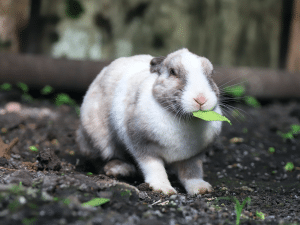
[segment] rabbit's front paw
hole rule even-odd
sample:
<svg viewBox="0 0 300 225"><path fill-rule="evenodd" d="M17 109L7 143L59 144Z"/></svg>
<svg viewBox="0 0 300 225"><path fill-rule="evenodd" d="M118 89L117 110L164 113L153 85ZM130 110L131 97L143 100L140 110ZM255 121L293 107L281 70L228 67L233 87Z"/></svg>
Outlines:
<svg viewBox="0 0 300 225"><path fill-rule="evenodd" d="M117 159L115 159L110 161L105 165L104 169L105 173L108 176L121 177L125 177L136 174L136 170L134 166L130 164Z"/></svg>
<svg viewBox="0 0 300 225"><path fill-rule="evenodd" d="M190 179L185 182L185 188L188 194L192 195L199 194L203 194L211 192L213 189L211 185L207 182L201 179Z"/></svg>
<svg viewBox="0 0 300 225"><path fill-rule="evenodd" d="M157 183L150 183L149 185L153 190L153 191L162 193L166 195L170 195L178 193L177 192L173 187L167 184Z"/></svg>

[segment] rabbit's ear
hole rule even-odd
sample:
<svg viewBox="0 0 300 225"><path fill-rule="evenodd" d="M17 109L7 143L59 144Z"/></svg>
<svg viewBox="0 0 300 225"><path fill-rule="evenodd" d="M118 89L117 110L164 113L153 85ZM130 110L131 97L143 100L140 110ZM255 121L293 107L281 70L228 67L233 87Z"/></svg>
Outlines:
<svg viewBox="0 0 300 225"><path fill-rule="evenodd" d="M151 60L150 65L150 72L152 73L156 73L161 74L161 69L163 65L162 63L163 61L166 57L162 56L160 57L156 57Z"/></svg>

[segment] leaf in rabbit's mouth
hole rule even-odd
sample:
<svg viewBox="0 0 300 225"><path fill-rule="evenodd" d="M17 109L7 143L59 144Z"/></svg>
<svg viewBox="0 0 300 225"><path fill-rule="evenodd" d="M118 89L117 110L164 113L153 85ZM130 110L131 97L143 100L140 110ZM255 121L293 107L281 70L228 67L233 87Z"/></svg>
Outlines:
<svg viewBox="0 0 300 225"><path fill-rule="evenodd" d="M213 111L204 111L198 110L200 111L193 112L193 116L194 116L203 120L208 121L225 121L229 123L231 125L232 125L229 119L226 118L226 117L219 114Z"/></svg>

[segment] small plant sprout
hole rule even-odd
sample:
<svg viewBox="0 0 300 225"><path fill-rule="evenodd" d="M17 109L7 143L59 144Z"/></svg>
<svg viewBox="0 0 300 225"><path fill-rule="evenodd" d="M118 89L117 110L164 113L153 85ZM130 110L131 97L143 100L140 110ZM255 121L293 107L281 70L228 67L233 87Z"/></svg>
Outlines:
<svg viewBox="0 0 300 225"><path fill-rule="evenodd" d="M250 197L246 197L242 203L241 205L240 203L236 197L220 197L215 200L220 200L222 199L227 200L231 200L235 202L236 221L236 225L239 225L240 223L240 218L242 211L242 210L246 203L250 204L251 203L251 199Z"/></svg>
<svg viewBox="0 0 300 225"><path fill-rule="evenodd" d="M82 206L91 206L93 207L101 205L106 203L110 201L110 199L104 198L95 198L87 202L82 204Z"/></svg>
<svg viewBox="0 0 300 225"><path fill-rule="evenodd" d="M62 201L64 204L69 205L71 201L69 200L71 199L66 198L64 199L62 199Z"/></svg>
<svg viewBox="0 0 300 225"><path fill-rule="evenodd" d="M29 90L28 86L24 83L20 82L17 83L17 87L18 87L24 92L22 93L27 93Z"/></svg>
<svg viewBox="0 0 300 225"><path fill-rule="evenodd" d="M288 162L285 166L284 169L287 171L292 171L294 168L294 164L292 162Z"/></svg>
<svg viewBox="0 0 300 225"><path fill-rule="evenodd" d="M23 100L27 102L31 102L33 101L33 97L29 94L28 93L29 89L27 85L25 83L19 82L17 83L17 87L18 87L23 91L22 98Z"/></svg>
<svg viewBox="0 0 300 225"><path fill-rule="evenodd" d="M32 151L37 152L38 150L35 146L31 146L28 148Z"/></svg>
<svg viewBox="0 0 300 225"><path fill-rule="evenodd" d="M35 217L31 218L30 219L28 218L23 219L22 222L24 225L31 225L36 223L37 218Z"/></svg>
<svg viewBox="0 0 300 225"><path fill-rule="evenodd" d="M245 103L250 106L257 108L260 107L260 104L254 97L250 96L245 96L245 87L241 85L234 85L236 86L225 87L224 89L225 93L230 95L234 97L240 97L244 96L243 98Z"/></svg>
<svg viewBox="0 0 300 225"><path fill-rule="evenodd" d="M0 86L0 90L9 91L12 89L12 85L8 83L4 83Z"/></svg>
<svg viewBox="0 0 300 225"><path fill-rule="evenodd" d="M275 148L273 147L269 147L268 151L273 154L275 152Z"/></svg>
<svg viewBox="0 0 300 225"><path fill-rule="evenodd" d="M193 115L196 117L206 121L226 121L231 125L232 125L229 119L226 118L226 117L219 114L213 111L202 111L200 110L196 112L193 112Z"/></svg>
<svg viewBox="0 0 300 225"><path fill-rule="evenodd" d="M259 108L261 106L260 104L254 97L250 96L245 96L245 100L244 98L246 104L255 108Z"/></svg>
<svg viewBox="0 0 300 225"><path fill-rule="evenodd" d="M22 190L23 190L22 183L23 182L19 182L19 185L13 185L11 189L10 190L11 192L18 195L18 193L19 195Z"/></svg>
<svg viewBox="0 0 300 225"><path fill-rule="evenodd" d="M287 138L288 139L292 139L290 140L294 139L294 135L296 135L300 134L300 126L298 124L295 124L291 125L291 131L287 132L288 133L283 133L279 131L277 131L277 134L281 136L284 140L285 142Z"/></svg>
<svg viewBox="0 0 300 225"><path fill-rule="evenodd" d="M93 175L93 173L92 172L88 172L87 175Z"/></svg>
<svg viewBox="0 0 300 225"><path fill-rule="evenodd" d="M131 195L131 191L129 190L125 190L121 192L121 196L123 197L126 196L130 196Z"/></svg>
<svg viewBox="0 0 300 225"><path fill-rule="evenodd" d="M295 135L299 134L300 132L300 125L296 124L292 124L294 125L291 125L291 132Z"/></svg>
<svg viewBox="0 0 300 225"><path fill-rule="evenodd" d="M266 219L265 218L265 217L264 213L256 211L256 217L262 220Z"/></svg>
<svg viewBox="0 0 300 225"><path fill-rule="evenodd" d="M54 89L50 86L48 85L47 85L41 90L41 94L43 95L47 95L52 93Z"/></svg>
<svg viewBox="0 0 300 225"><path fill-rule="evenodd" d="M69 95L62 93L60 94L58 94L55 101L55 104L58 106L65 104L67 104L71 106L77 105L76 104L76 102L72 99L69 97Z"/></svg>
<svg viewBox="0 0 300 225"><path fill-rule="evenodd" d="M231 95L235 97L239 97L244 95L245 93L245 87L241 85L234 85L236 86L226 87L224 89L225 93Z"/></svg>
<svg viewBox="0 0 300 225"><path fill-rule="evenodd" d="M248 129L247 128L243 128L242 132L244 133L248 133Z"/></svg>

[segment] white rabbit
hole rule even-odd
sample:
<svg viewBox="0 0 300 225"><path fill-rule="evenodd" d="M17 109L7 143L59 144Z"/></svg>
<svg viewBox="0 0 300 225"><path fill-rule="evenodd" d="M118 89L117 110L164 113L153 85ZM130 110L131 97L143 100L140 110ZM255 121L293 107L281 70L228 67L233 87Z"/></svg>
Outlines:
<svg viewBox="0 0 300 225"><path fill-rule="evenodd" d="M145 180L155 191L159 191L165 194L172 194L177 192L169 182L165 167L166 164L171 166L177 173L188 194L200 194L212 191L211 185L203 180L203 172L200 154L221 133L222 121L205 121L192 116L192 112L200 110L212 110L222 115L221 109L218 103L219 99L219 90L212 78L213 67L210 61L206 58L198 56L185 49L181 49L162 57L153 57L149 55L140 55L119 58L103 69L90 86L85 96L81 107L80 126L77 132L77 139L81 151L87 155L97 154L107 161L104 170L107 175L120 176L132 175L137 171L132 162L125 160L128 153L132 156L141 170Z"/></svg>

